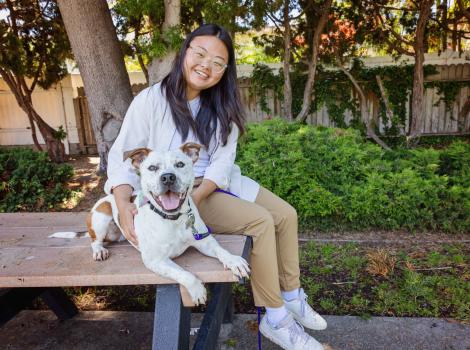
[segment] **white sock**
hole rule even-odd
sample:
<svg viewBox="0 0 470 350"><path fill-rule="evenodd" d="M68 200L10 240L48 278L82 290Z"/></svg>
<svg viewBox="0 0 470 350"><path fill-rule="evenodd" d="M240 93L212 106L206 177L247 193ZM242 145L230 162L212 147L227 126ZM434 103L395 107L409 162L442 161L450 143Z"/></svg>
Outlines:
<svg viewBox="0 0 470 350"><path fill-rule="evenodd" d="M285 301L292 301L298 298L299 294L299 290L298 288L291 291L281 291L282 296Z"/></svg>
<svg viewBox="0 0 470 350"><path fill-rule="evenodd" d="M274 326L275 326L288 315L288 312L284 305L283 306L276 308L274 308L266 307L266 315L268 318L269 323Z"/></svg>

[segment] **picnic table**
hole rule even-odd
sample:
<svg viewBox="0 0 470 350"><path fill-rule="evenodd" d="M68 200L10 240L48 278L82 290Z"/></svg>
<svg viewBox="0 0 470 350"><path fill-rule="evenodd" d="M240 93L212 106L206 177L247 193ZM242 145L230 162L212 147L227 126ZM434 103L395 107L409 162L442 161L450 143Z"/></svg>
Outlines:
<svg viewBox="0 0 470 350"><path fill-rule="evenodd" d="M174 281L155 274L146 268L141 261L140 253L127 242L110 243L110 258L105 261L98 262L93 260L90 245L90 239L86 237L68 239L62 238L47 238L50 234L60 231L86 232L86 213L59 212L61 213L18 213L0 214L0 326L6 322L31 303L34 298L41 297L60 319L72 318L79 311L61 287L128 285L156 285L156 298L152 349L189 349L189 342L191 303L187 292ZM193 349L211 349L215 348L221 324L233 322L233 301L231 291L231 285L240 281L229 270L225 270L218 260L203 255L191 247L174 261L194 274L203 281L210 291L211 296ZM216 240L231 253L247 258L251 247L251 239L240 235L215 235Z"/></svg>

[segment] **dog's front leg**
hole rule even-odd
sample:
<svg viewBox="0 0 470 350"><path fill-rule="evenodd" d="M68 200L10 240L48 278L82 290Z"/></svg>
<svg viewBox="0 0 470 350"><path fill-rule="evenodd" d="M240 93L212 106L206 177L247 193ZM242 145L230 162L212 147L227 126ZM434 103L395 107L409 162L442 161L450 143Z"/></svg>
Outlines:
<svg viewBox="0 0 470 350"><path fill-rule="evenodd" d="M234 255L230 253L219 245L213 236L209 236L201 240L196 240L192 245L202 253L208 256L216 258L221 261L225 268L230 269L236 276L240 278L244 277L248 277L250 271L249 266L246 260L240 256Z"/></svg>
<svg viewBox="0 0 470 350"><path fill-rule="evenodd" d="M143 261L146 267L157 274L161 275L163 277L169 278L174 280L185 287L191 296L191 298L195 305L201 304L205 304L206 300L206 290L201 281L192 274L185 270L168 258L164 259L147 258L143 257Z"/></svg>

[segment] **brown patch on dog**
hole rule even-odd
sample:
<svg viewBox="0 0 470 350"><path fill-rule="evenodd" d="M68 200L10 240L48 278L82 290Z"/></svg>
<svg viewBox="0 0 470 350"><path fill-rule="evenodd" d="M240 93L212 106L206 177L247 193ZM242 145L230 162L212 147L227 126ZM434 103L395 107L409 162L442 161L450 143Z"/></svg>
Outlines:
<svg viewBox="0 0 470 350"><path fill-rule="evenodd" d="M132 164L135 168L139 168L141 164L152 150L148 148L138 148L133 150L124 152L123 157L123 161L128 160L126 159L131 158L132 162Z"/></svg>
<svg viewBox="0 0 470 350"><path fill-rule="evenodd" d="M199 153L202 146L199 144L191 142L187 142L180 146L180 150L188 156L195 164L199 157Z"/></svg>
<svg viewBox="0 0 470 350"><path fill-rule="evenodd" d="M98 212L102 213L109 216L112 216L112 208L110 203L108 202L102 202L95 210Z"/></svg>
<svg viewBox="0 0 470 350"><path fill-rule="evenodd" d="M92 213L90 212L87 216L86 222L87 226L88 232L93 243L96 239L96 234L92 227Z"/></svg>

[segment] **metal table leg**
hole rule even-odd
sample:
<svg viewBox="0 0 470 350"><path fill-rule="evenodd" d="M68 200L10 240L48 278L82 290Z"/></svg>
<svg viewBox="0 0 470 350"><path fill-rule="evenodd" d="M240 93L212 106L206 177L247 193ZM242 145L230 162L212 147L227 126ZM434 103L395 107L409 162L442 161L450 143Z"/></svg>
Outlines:
<svg viewBox="0 0 470 350"><path fill-rule="evenodd" d="M189 338L191 310L183 306L179 289L179 285L175 284L169 285L158 285L156 289L157 290L155 308L154 328L152 350L187 350L189 347Z"/></svg>

